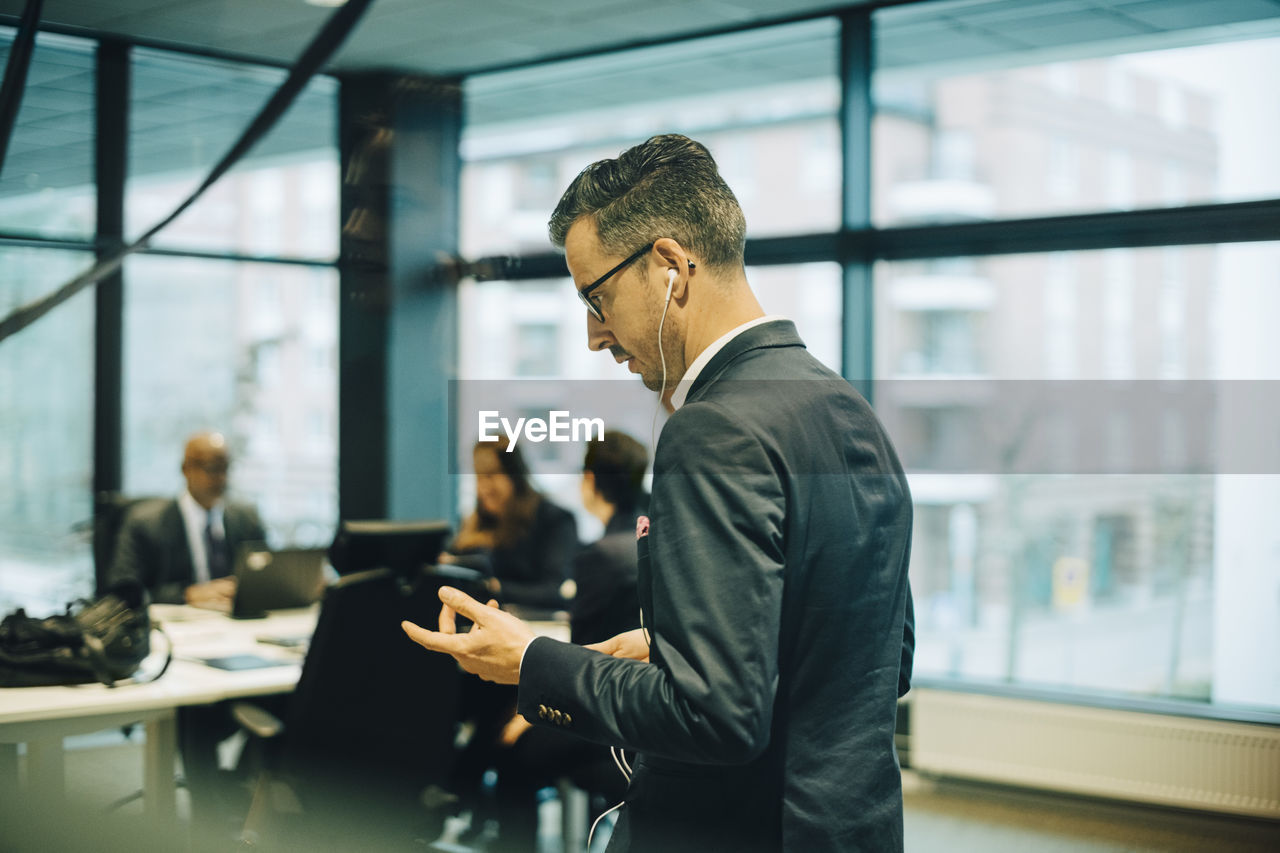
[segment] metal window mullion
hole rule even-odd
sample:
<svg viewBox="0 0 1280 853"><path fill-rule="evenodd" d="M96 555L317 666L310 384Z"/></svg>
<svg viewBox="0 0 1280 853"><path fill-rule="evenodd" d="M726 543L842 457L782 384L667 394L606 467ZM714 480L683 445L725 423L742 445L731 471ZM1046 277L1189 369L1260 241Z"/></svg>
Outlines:
<svg viewBox="0 0 1280 853"><path fill-rule="evenodd" d="M842 144L842 235L867 231L871 226L871 129L872 115L871 86L873 39L871 10L863 8L846 11L840 17L839 67L841 98L839 119ZM864 242L841 239L839 243L843 283L842 374L871 402L873 395L873 317L874 295L870 255Z"/></svg>
<svg viewBox="0 0 1280 853"><path fill-rule="evenodd" d="M96 190L96 257L100 259L111 254L124 242L124 198L127 164L130 49L125 43L105 40L98 43L96 55L94 133L94 171ZM97 283L95 292L93 490L95 494L120 491L123 486L123 272L118 270Z"/></svg>

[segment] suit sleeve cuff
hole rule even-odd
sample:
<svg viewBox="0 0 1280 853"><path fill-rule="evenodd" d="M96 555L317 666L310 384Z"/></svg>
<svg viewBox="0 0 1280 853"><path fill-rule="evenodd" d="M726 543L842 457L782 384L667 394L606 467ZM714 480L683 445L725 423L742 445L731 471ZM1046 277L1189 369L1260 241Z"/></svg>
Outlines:
<svg viewBox="0 0 1280 853"><path fill-rule="evenodd" d="M524 671L524 660L528 653L530 647L538 638L538 636L533 636L526 644L522 652L520 664L517 675Z"/></svg>

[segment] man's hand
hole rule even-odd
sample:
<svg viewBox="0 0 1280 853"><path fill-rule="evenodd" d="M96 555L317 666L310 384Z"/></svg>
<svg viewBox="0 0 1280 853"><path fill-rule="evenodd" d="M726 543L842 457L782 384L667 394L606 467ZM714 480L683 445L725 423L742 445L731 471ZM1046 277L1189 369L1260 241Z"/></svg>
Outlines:
<svg viewBox="0 0 1280 853"><path fill-rule="evenodd" d="M499 734L498 742L505 747L514 746L525 732L533 727L524 717L517 713L512 715Z"/></svg>
<svg viewBox="0 0 1280 853"><path fill-rule="evenodd" d="M188 586L185 590L185 602L190 605L210 609L229 611L236 591L236 578L231 576L216 579L206 583Z"/></svg>
<svg viewBox="0 0 1280 853"><path fill-rule="evenodd" d="M402 628L410 638L429 650L443 652L452 655L464 669L486 680L502 684L518 684L522 656L526 647L535 634L527 625L513 615L499 610L494 600L486 606L457 589L443 586L439 591L439 597L443 604L438 621L438 631L430 631L408 621L402 622ZM458 613L475 623L468 633L459 634L456 630L456 617Z"/></svg>
<svg viewBox="0 0 1280 853"><path fill-rule="evenodd" d="M649 662L649 649L648 644L645 640L643 629L633 629L596 644L591 644L584 647L612 656Z"/></svg>

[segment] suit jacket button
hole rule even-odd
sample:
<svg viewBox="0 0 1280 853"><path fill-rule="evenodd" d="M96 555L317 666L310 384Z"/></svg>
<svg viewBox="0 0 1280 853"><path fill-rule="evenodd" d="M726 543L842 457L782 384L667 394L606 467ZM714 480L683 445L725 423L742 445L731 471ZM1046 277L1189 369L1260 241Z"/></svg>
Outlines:
<svg viewBox="0 0 1280 853"><path fill-rule="evenodd" d="M572 718L570 714L566 713L564 716L564 723L567 727L572 724Z"/></svg>
<svg viewBox="0 0 1280 853"><path fill-rule="evenodd" d="M548 710L547 706L543 705L539 705L538 715L540 719L545 720L548 718Z"/></svg>

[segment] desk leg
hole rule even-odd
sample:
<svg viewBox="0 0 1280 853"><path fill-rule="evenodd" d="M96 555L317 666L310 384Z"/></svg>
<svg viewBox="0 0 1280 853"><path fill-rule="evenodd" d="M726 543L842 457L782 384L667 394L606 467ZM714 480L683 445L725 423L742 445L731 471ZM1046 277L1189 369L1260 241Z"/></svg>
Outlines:
<svg viewBox="0 0 1280 853"><path fill-rule="evenodd" d="M65 761L62 737L32 739L27 742L27 789L32 803L49 804L59 804L65 800Z"/></svg>
<svg viewBox="0 0 1280 853"><path fill-rule="evenodd" d="M175 781L177 742L176 713L171 709L166 713L151 719L146 724L146 742L144 758L144 801L146 813L157 826L163 829L172 828L176 823L176 790Z"/></svg>

